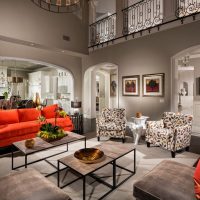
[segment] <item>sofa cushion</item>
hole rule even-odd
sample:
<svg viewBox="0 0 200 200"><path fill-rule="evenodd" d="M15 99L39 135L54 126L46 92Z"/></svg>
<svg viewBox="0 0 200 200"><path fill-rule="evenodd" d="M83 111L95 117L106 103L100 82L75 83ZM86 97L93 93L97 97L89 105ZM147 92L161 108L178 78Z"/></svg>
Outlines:
<svg viewBox="0 0 200 200"><path fill-rule="evenodd" d="M64 118L57 118L57 122L56 125L62 127L60 128L71 127L72 125L72 123L70 118L68 117ZM50 118L52 119L47 119L48 124L49 123L53 123L51 124L55 125L55 118Z"/></svg>
<svg viewBox="0 0 200 200"><path fill-rule="evenodd" d="M32 121L37 120L40 115L41 115L41 111L34 108L30 108L26 109L18 109L19 121L20 122Z"/></svg>
<svg viewBox="0 0 200 200"><path fill-rule="evenodd" d="M41 112L42 114L46 119L55 118L55 111L57 107L58 109L58 105L56 104L48 106L47 106L43 108Z"/></svg>
<svg viewBox="0 0 200 200"><path fill-rule="evenodd" d="M14 172L9 175L0 178L0 186L1 200L54 200L70 200L70 197L63 191L37 171L33 169L28 169L18 172Z"/></svg>
<svg viewBox="0 0 200 200"><path fill-rule="evenodd" d="M194 174L194 178L195 190L196 198L199 199L200 199L200 161L199 161L195 170Z"/></svg>
<svg viewBox="0 0 200 200"><path fill-rule="evenodd" d="M0 125L0 140L3 139L14 137L15 137L27 134L36 133L39 131L40 124L38 122L34 121L27 121L29 122L13 123L15 124Z"/></svg>
<svg viewBox="0 0 200 200"><path fill-rule="evenodd" d="M195 199L194 186L193 180L194 168L177 162L164 160L166 161L163 161L159 164L151 171L134 185L134 191L133 193L136 198L144 200L190 200Z"/></svg>
<svg viewBox="0 0 200 200"><path fill-rule="evenodd" d="M11 124L20 122L19 121L18 113L17 109L14 109L10 110L0 110L0 125Z"/></svg>

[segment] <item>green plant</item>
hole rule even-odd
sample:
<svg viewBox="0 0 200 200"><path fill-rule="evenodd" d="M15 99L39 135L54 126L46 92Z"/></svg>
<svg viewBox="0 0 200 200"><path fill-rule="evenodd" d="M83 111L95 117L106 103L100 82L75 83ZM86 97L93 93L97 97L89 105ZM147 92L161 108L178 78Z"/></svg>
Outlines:
<svg viewBox="0 0 200 200"><path fill-rule="evenodd" d="M42 124L40 128L40 132L39 130L38 136L44 139L49 140L59 139L64 137L65 136L66 136L65 132L58 126L55 126L50 123L44 123L46 124Z"/></svg>
<svg viewBox="0 0 200 200"><path fill-rule="evenodd" d="M8 98L9 93L6 91L2 93L5 98L5 99L9 99Z"/></svg>

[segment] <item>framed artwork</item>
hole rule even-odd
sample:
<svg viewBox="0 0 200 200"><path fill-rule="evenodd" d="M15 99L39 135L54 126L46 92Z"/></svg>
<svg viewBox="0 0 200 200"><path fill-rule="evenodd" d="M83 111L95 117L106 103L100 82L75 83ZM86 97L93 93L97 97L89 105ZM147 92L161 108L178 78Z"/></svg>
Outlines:
<svg viewBox="0 0 200 200"><path fill-rule="evenodd" d="M149 74L143 75L142 79L143 83L143 96L155 96L159 97L164 96L164 78L165 74L163 73L160 73L156 74Z"/></svg>
<svg viewBox="0 0 200 200"><path fill-rule="evenodd" d="M112 97L116 97L117 89L117 75L115 74L111 74L110 77L110 96Z"/></svg>
<svg viewBox="0 0 200 200"><path fill-rule="evenodd" d="M140 81L140 76L138 75L134 75L132 76L123 76L122 79L122 92L123 96L139 96L140 92L139 93L140 89L139 91Z"/></svg>

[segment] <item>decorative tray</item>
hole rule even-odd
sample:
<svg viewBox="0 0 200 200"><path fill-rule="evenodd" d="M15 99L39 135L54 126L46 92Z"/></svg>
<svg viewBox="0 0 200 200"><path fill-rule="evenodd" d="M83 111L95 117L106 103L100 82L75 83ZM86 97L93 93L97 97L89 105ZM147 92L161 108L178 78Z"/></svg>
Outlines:
<svg viewBox="0 0 200 200"><path fill-rule="evenodd" d="M101 162L104 158L104 152L96 148L84 148L79 150L74 153L74 157L78 159L80 161L84 163L91 164Z"/></svg>

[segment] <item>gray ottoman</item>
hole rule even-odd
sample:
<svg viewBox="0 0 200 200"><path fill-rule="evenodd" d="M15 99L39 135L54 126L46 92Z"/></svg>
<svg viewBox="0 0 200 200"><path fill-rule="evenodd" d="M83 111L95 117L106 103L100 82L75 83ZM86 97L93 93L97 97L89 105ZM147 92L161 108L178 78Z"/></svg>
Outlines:
<svg viewBox="0 0 200 200"><path fill-rule="evenodd" d="M137 198L135 199L144 200L195 200L194 185L193 177L194 171L195 168L184 165L177 162L171 161L163 161L159 164L151 171L140 180L134 184L133 195Z"/></svg>
<svg viewBox="0 0 200 200"><path fill-rule="evenodd" d="M11 174L4 177L0 178L0 199L3 200L70 200L70 197L64 192L59 188L57 187L46 178L34 169L26 169L26 170L19 172L15 172Z"/></svg>

